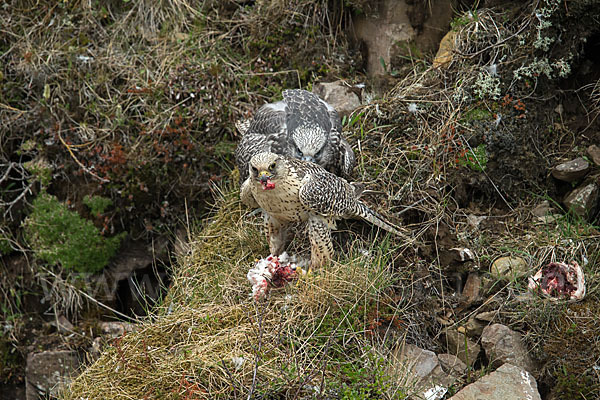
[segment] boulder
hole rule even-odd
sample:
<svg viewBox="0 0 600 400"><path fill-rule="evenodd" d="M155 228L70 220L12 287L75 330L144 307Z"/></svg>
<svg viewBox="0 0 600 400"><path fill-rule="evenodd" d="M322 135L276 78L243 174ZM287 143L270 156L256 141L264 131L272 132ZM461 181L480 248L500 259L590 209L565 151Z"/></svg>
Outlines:
<svg viewBox="0 0 600 400"><path fill-rule="evenodd" d="M507 363L520 367L532 373L536 371L535 362L530 356L526 347L523 343L521 334L504 325L496 323L485 327L481 336L481 343L484 348L486 355L492 366L498 366Z"/></svg>
<svg viewBox="0 0 600 400"><path fill-rule="evenodd" d="M487 324L482 322L475 317L476 316L471 316L467 321L464 326L465 332L466 335L470 337L478 337L482 335L483 330Z"/></svg>
<svg viewBox="0 0 600 400"><path fill-rule="evenodd" d="M600 166L600 147L596 145L592 145L587 148L586 152L588 156L595 165Z"/></svg>
<svg viewBox="0 0 600 400"><path fill-rule="evenodd" d="M498 312L496 309L495 311L491 311L483 312L480 313L475 316L476 319L481 321L490 322L494 320L494 319L498 317Z"/></svg>
<svg viewBox="0 0 600 400"><path fill-rule="evenodd" d="M530 400L542 400L537 388L537 384L533 376L525 370L513 365L507 363L498 368L497 370L462 389L448 400L521 400L525 399Z"/></svg>
<svg viewBox="0 0 600 400"><path fill-rule="evenodd" d="M468 368L466 364L457 357L451 354L446 353L437 355L441 367L443 371L451 376L458 378L465 374Z"/></svg>
<svg viewBox="0 0 600 400"><path fill-rule="evenodd" d="M51 350L38 353L30 353L27 358L26 371L26 400L35 400L47 396L58 397L59 392L67 385L71 382L71 378L76 374L79 366L79 361L76 352L71 350Z"/></svg>
<svg viewBox="0 0 600 400"><path fill-rule="evenodd" d="M100 322L100 329L103 335L105 335L111 338L117 338L123 336L125 333L134 331L138 328L134 324L125 322L117 321L110 321L106 322Z"/></svg>
<svg viewBox="0 0 600 400"><path fill-rule="evenodd" d="M481 279L476 272L471 272L468 276L461 295L461 303L464 307L468 307L479 299L481 284Z"/></svg>
<svg viewBox="0 0 600 400"><path fill-rule="evenodd" d="M500 257L494 261L490 268L490 272L495 276L502 279L511 279L521 277L527 275L529 271L529 266L527 262L523 259L519 257Z"/></svg>
<svg viewBox="0 0 600 400"><path fill-rule="evenodd" d="M582 178L587 174L590 169L590 165L587 161L580 157L575 159L558 165L553 168L551 172L553 176L557 179L568 182L573 182L578 180Z"/></svg>
<svg viewBox="0 0 600 400"><path fill-rule="evenodd" d="M439 48L433 61L433 67L436 68L444 67L450 64L453 58L453 52L455 48L455 40L457 32L453 30L451 30L443 37L440 43Z"/></svg>
<svg viewBox="0 0 600 400"><path fill-rule="evenodd" d="M530 211L540 222L545 223L550 223L554 222L559 215L559 211L555 207L551 206L547 200L544 200L534 208Z"/></svg>
<svg viewBox="0 0 600 400"><path fill-rule="evenodd" d="M443 331L445 332L443 336L446 341L442 343L447 349L448 353L456 356L466 364L469 366L473 366L479 355L481 348L478 344L467 338L465 334L455 329L449 328Z"/></svg>
<svg viewBox="0 0 600 400"><path fill-rule="evenodd" d="M341 117L348 116L357 108L361 106L360 100L357 94L352 91L352 89L345 85L343 81L334 81L336 82L324 83L318 83L314 85L313 92L316 94L332 106L338 113Z"/></svg>
<svg viewBox="0 0 600 400"><path fill-rule="evenodd" d="M422 349L414 345L408 344L403 344L399 360L408 366L413 376L420 381L425 380L435 374L437 370L441 370L437 356L434 352Z"/></svg>
<svg viewBox="0 0 600 400"><path fill-rule="evenodd" d="M424 52L434 52L438 48L440 41L447 31L454 14L451 2L438 2L434 7L429 7L427 3L404 0L383 0L376 2L364 2L377 4L372 12L356 14L353 19L353 33L358 40L365 43L367 52L367 72L371 77L388 73L397 66L393 65L395 61L407 57L417 57Z"/></svg>
<svg viewBox="0 0 600 400"><path fill-rule="evenodd" d="M415 393L419 393L421 397L433 400L441 399L447 391L447 388L455 382L464 372L463 365L460 360L453 359L451 355L443 355L440 360L434 352L422 349L414 345L408 344L404 344L397 349L394 355L395 361L388 372L388 376L397 376L398 380L408 384L414 388ZM445 363L445 369L441 366L441 360Z"/></svg>
<svg viewBox="0 0 600 400"><path fill-rule="evenodd" d="M50 325L54 326L60 334L69 334L73 332L74 328L73 324L63 315L60 315L54 320L50 322Z"/></svg>
<svg viewBox="0 0 600 400"><path fill-rule="evenodd" d="M577 215L583 218L589 218L593 216L597 206L599 190L598 186L594 181L575 189L568 194L564 199L564 203L567 208Z"/></svg>

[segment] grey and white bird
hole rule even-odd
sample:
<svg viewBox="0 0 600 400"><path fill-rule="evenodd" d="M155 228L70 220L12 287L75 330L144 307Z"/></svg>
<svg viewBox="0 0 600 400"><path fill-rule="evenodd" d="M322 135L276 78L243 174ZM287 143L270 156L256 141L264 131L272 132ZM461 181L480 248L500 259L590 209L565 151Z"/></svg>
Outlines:
<svg viewBox="0 0 600 400"><path fill-rule="evenodd" d="M249 162L248 175L241 188L241 200L252 208L261 207L265 213L266 229L271 254L278 255L284 251L287 244L287 234L290 227L297 222L307 222L308 234L311 247L311 266L316 269L333 257L333 246L331 238L331 231L338 219L363 219L387 231L404 237L399 228L388 222L380 215L372 210L359 200L362 189L359 185L349 183L344 179L329 172L317 164L268 152L263 152L253 156Z"/></svg>
<svg viewBox="0 0 600 400"><path fill-rule="evenodd" d="M355 155L350 145L342 136L342 127L340 117L335 109L316 95L305 90L294 89L282 91L283 100L263 105L251 119L237 124L237 128L243 135L234 155L240 174L240 184L248 177L248 164L252 156L261 152L267 151L316 163L320 165L328 171L342 177L349 177L356 163Z"/></svg>

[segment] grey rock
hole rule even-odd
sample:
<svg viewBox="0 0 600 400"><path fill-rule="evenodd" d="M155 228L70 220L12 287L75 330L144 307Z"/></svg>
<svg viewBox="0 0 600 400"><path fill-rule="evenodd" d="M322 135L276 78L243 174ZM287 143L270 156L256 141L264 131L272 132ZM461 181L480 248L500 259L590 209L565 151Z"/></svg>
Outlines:
<svg viewBox="0 0 600 400"><path fill-rule="evenodd" d="M498 311L486 311L488 312L483 312L476 315L475 317L476 319L481 321L490 322L494 320L497 316L498 315Z"/></svg>
<svg viewBox="0 0 600 400"><path fill-rule="evenodd" d="M437 355L441 367L444 372L448 374L457 378L462 376L466 372L468 367L464 362L454 355L446 353Z"/></svg>
<svg viewBox="0 0 600 400"><path fill-rule="evenodd" d="M466 335L470 337L478 337L482 335L483 330L487 324L481 321L472 315L467 321L465 325L464 326Z"/></svg>
<svg viewBox="0 0 600 400"><path fill-rule="evenodd" d="M519 257L500 257L494 261L490 268L490 272L495 276L502 279L511 279L521 277L527 275L529 272L529 267L527 262L523 259Z"/></svg>
<svg viewBox="0 0 600 400"><path fill-rule="evenodd" d="M471 367L477 359L482 348L476 343L466 337L466 335L453 328L449 328L444 331L444 336L445 342L441 343L447 348L448 353L456 356Z"/></svg>
<svg viewBox="0 0 600 400"><path fill-rule="evenodd" d="M531 212L534 216L541 217L551 213L554 209L547 200L544 200L534 208Z"/></svg>
<svg viewBox="0 0 600 400"><path fill-rule="evenodd" d="M600 166L600 147L596 145L591 145L586 149L587 154L594 164Z"/></svg>
<svg viewBox="0 0 600 400"><path fill-rule="evenodd" d="M92 277L87 282L86 292L96 299L112 306L116 304L117 298L116 292L120 281L127 280L136 271L153 265L153 263L166 259L168 242L160 238L152 247L143 242L131 241L125 242L109 266L105 268L102 275Z"/></svg>
<svg viewBox="0 0 600 400"><path fill-rule="evenodd" d="M63 315L61 315L54 320L50 322L50 325L54 326L57 330L59 333L66 334L72 333L74 328L73 324Z"/></svg>
<svg viewBox="0 0 600 400"><path fill-rule="evenodd" d="M43 396L49 396L58 397L59 392L67 385L71 382L71 378L76 375L79 365L79 360L75 351L67 350L51 350L38 353L30 353L27 358L26 373L26 400L36 400Z"/></svg>
<svg viewBox="0 0 600 400"><path fill-rule="evenodd" d="M358 39L365 43L368 52L367 69L370 76L387 73L386 69L391 65L391 51L395 43L403 41L407 42L414 39L417 33L415 29L411 26L407 13L408 7L404 1L385 0L379 5L377 15L371 15L357 16L353 21L354 33Z"/></svg>
<svg viewBox="0 0 600 400"><path fill-rule="evenodd" d="M465 307L467 307L479 299L481 284L481 279L476 272L471 272L468 276L461 295L461 304Z"/></svg>
<svg viewBox="0 0 600 400"><path fill-rule="evenodd" d="M388 375L392 377L396 376L401 381L413 388L415 393L419 393L421 397L428 398L432 400L436 400L442 398L447 391L447 387L454 383L462 374L449 374L443 370L440 361L434 352L422 349L414 345L408 344L404 344L397 349L394 355L395 361L392 366L388 371Z"/></svg>
<svg viewBox="0 0 600 400"><path fill-rule="evenodd" d="M505 363L510 363L526 370L534 374L537 369L534 361L529 355L527 348L523 343L521 334L504 325L496 323L484 328L481 338L481 342L485 350L486 355L492 366L496 367Z"/></svg>
<svg viewBox="0 0 600 400"><path fill-rule="evenodd" d="M107 322L100 322L100 329L103 334L108 336L112 338L116 338L124 335L125 333L135 331L136 329L136 325L130 323L117 321L111 321Z"/></svg>
<svg viewBox="0 0 600 400"><path fill-rule="evenodd" d="M577 215L583 218L588 218L592 217L596 209L598 202L598 198L599 190L598 186L594 181L579 187L570 192L564 199L564 203L567 208Z"/></svg>
<svg viewBox="0 0 600 400"><path fill-rule="evenodd" d="M100 357L102 348L102 338L100 337L96 337L92 342L91 346L88 350L88 354L92 362L96 360Z"/></svg>
<svg viewBox="0 0 600 400"><path fill-rule="evenodd" d="M412 374L420 380L422 380L432 375L436 369L440 368L438 358L434 352L422 349L414 345L409 344L405 344L402 348L400 359L408 365Z"/></svg>
<svg viewBox="0 0 600 400"><path fill-rule="evenodd" d="M324 83L316 83L314 86L312 91L333 107L341 117L348 116L357 108L361 106L360 98L347 86L341 81L334 81L336 82Z"/></svg>
<svg viewBox="0 0 600 400"><path fill-rule="evenodd" d="M387 73L394 68L394 62L398 62L398 58L409 54L405 48L409 42L412 49L417 48L419 52L426 53L435 52L442 38L447 31L453 16L453 9L450 2L440 2L428 10L426 19L420 23L418 30L412 22L413 3L408 1L388 0L362 2L371 5L374 12L357 13L353 18L353 33L357 39L365 43L368 55L367 64L367 71L370 76L375 76Z"/></svg>
<svg viewBox="0 0 600 400"><path fill-rule="evenodd" d="M525 400L541 400L536 381L532 375L525 370L510 364L504 364L495 371L490 374L467 386L448 400Z"/></svg>
<svg viewBox="0 0 600 400"><path fill-rule="evenodd" d="M558 209L554 207L552 207L548 201L544 200L534 208L531 212L539 221L545 223L549 223L554 222L559 215L560 215Z"/></svg>
<svg viewBox="0 0 600 400"><path fill-rule="evenodd" d="M582 178L587 174L590 169L590 165L587 161L580 157L573 160L560 164L556 166L552 169L552 175L557 179L568 182L573 182L578 180Z"/></svg>

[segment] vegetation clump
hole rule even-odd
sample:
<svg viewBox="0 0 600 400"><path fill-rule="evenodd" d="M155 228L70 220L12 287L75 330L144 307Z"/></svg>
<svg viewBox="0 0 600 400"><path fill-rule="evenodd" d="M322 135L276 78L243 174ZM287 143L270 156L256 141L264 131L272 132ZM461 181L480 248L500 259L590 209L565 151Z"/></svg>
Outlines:
<svg viewBox="0 0 600 400"><path fill-rule="evenodd" d="M76 212L70 210L54 196L41 192L32 204L32 211L24 223L24 234L36 257L52 265L60 265L69 271L94 273L102 270L118 249L126 233L121 233L111 238L103 237L97 227L90 221L83 218Z"/></svg>

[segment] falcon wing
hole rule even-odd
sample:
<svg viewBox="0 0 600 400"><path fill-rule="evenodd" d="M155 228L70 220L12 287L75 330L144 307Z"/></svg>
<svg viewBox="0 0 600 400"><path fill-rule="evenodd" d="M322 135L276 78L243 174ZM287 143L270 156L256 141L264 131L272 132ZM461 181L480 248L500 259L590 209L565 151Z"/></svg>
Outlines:
<svg viewBox="0 0 600 400"><path fill-rule="evenodd" d="M313 212L326 217L341 218L348 215L356 201L354 195L355 189L344 180L331 173L324 171L318 171L306 175L303 180L303 184L299 191L299 198L301 203Z"/></svg>
<svg viewBox="0 0 600 400"><path fill-rule="evenodd" d="M253 118L248 129L248 132L265 135L287 135L287 125L286 121L287 105L283 100L278 102L263 105L256 113Z"/></svg>
<svg viewBox="0 0 600 400"><path fill-rule="evenodd" d="M356 160L354 152L352 148L348 142L342 137L339 148L340 154L339 164L341 175L344 177L349 177L353 171L356 164Z"/></svg>
<svg viewBox="0 0 600 400"><path fill-rule="evenodd" d="M325 132L329 133L332 127L326 103L321 100L316 94L300 89L295 89L291 90L284 90L282 94L285 102L288 107L287 120L288 128L288 132L294 132L299 127L304 127L314 125L321 127Z"/></svg>

